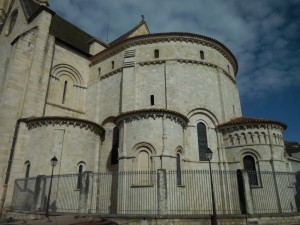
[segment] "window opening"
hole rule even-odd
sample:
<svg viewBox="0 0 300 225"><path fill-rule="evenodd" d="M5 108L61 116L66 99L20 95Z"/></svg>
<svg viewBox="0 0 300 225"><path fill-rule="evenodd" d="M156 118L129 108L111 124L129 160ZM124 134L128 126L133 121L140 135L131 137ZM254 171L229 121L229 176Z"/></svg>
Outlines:
<svg viewBox="0 0 300 225"><path fill-rule="evenodd" d="M81 163L78 167L78 174L77 185L77 189L81 189L82 185L82 180L83 166Z"/></svg>
<svg viewBox="0 0 300 225"><path fill-rule="evenodd" d="M227 65L227 69L229 74L230 74L230 69L229 65Z"/></svg>
<svg viewBox="0 0 300 225"><path fill-rule="evenodd" d="M154 58L159 58L159 50L157 48L154 52Z"/></svg>
<svg viewBox="0 0 300 225"><path fill-rule="evenodd" d="M207 160L206 153L208 147L207 140L207 136L206 127L204 123L201 122L197 124L198 143L199 155L199 160L202 161Z"/></svg>
<svg viewBox="0 0 300 225"><path fill-rule="evenodd" d="M27 189L28 181L30 170L30 164L27 160L26 166L25 177L24 185L24 189Z"/></svg>
<svg viewBox="0 0 300 225"><path fill-rule="evenodd" d="M119 140L119 129L118 127L114 127L113 132L112 144L111 159L111 165L118 164L118 156Z"/></svg>
<svg viewBox="0 0 300 225"><path fill-rule="evenodd" d="M202 59L203 61L204 57L204 52L202 51L200 51L200 59Z"/></svg>
<svg viewBox="0 0 300 225"><path fill-rule="evenodd" d="M98 70L98 75L101 75L101 67L99 67Z"/></svg>
<svg viewBox="0 0 300 225"><path fill-rule="evenodd" d="M250 185L257 186L258 184L257 174L255 165L255 161L253 157L248 155L243 158L244 168L248 172L249 180Z"/></svg>
<svg viewBox="0 0 300 225"><path fill-rule="evenodd" d="M179 153L177 153L176 158L176 167L177 181L177 185L181 185L182 184L181 179L181 158Z"/></svg>
<svg viewBox="0 0 300 225"><path fill-rule="evenodd" d="M115 66L115 65L114 61L111 62L112 68L113 70Z"/></svg>
<svg viewBox="0 0 300 225"><path fill-rule="evenodd" d="M151 95L150 97L150 101L151 105L154 105L154 95Z"/></svg>
<svg viewBox="0 0 300 225"><path fill-rule="evenodd" d="M63 96L62 100L62 104L66 103L65 102L66 97L67 89L68 82L66 80L64 83Z"/></svg>

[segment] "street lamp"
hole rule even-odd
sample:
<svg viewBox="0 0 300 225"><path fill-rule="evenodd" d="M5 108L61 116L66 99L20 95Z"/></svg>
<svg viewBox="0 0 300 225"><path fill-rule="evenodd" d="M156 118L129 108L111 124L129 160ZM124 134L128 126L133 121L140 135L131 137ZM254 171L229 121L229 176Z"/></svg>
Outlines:
<svg viewBox="0 0 300 225"><path fill-rule="evenodd" d="M50 181L49 191L47 201L45 216L46 217L48 218L49 216L49 207L50 199L52 184L53 174L54 168L57 164L58 161L55 155L50 161L51 162L52 170Z"/></svg>
<svg viewBox="0 0 300 225"><path fill-rule="evenodd" d="M216 225L218 224L217 221L216 212L215 199L214 190L212 174L211 165L211 161L213 153L210 148L207 148L206 155L207 160L208 158L209 164L210 177L211 185L212 199L213 213L211 217L211 223L212 225Z"/></svg>

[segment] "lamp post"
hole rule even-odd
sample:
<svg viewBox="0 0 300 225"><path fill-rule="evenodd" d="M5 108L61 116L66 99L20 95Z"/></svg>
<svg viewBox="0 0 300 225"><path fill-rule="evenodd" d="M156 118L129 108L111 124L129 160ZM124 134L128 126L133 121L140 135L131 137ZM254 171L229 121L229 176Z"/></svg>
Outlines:
<svg viewBox="0 0 300 225"><path fill-rule="evenodd" d="M208 159L209 163L210 178L211 184L212 199L213 213L211 217L211 223L212 225L216 225L218 224L217 221L216 212L215 199L214 190L212 174L211 165L211 161L213 153L210 148L207 148L206 157Z"/></svg>
<svg viewBox="0 0 300 225"><path fill-rule="evenodd" d="M51 162L52 170L50 181L49 191L47 201L46 209L45 213L45 217L49 218L47 217L49 217L49 209L50 199L52 184L53 174L54 168L57 164L58 161L55 155L50 161Z"/></svg>

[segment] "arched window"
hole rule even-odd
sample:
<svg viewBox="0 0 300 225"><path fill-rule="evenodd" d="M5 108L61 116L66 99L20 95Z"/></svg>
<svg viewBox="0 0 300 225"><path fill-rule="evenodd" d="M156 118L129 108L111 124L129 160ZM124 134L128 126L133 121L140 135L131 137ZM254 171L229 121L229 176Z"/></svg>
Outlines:
<svg viewBox="0 0 300 225"><path fill-rule="evenodd" d="M199 156L199 160L207 160L206 155L207 147L208 149L207 136L206 127L204 123L201 122L197 124L198 143Z"/></svg>
<svg viewBox="0 0 300 225"><path fill-rule="evenodd" d="M248 155L243 158L244 169L247 170L249 178L249 181L250 185L257 186L258 184L257 173L256 169L255 160L252 156Z"/></svg>
<svg viewBox="0 0 300 225"><path fill-rule="evenodd" d="M119 129L118 127L114 127L113 132L112 143L111 160L111 165L119 164L118 163L118 156L119 140Z"/></svg>
<svg viewBox="0 0 300 225"><path fill-rule="evenodd" d="M157 48L154 52L154 58L159 58L159 50Z"/></svg>
<svg viewBox="0 0 300 225"><path fill-rule="evenodd" d="M81 161L81 162L78 163L77 168L77 172L78 176L77 181L77 189L81 189L82 185L82 173L84 172L85 168L85 163Z"/></svg>
<svg viewBox="0 0 300 225"><path fill-rule="evenodd" d="M200 59L204 60L204 53L201 49L200 54Z"/></svg>
<svg viewBox="0 0 300 225"><path fill-rule="evenodd" d="M181 185L182 184L181 179L181 157L179 153L177 153L176 156L176 167L177 181L177 185Z"/></svg>

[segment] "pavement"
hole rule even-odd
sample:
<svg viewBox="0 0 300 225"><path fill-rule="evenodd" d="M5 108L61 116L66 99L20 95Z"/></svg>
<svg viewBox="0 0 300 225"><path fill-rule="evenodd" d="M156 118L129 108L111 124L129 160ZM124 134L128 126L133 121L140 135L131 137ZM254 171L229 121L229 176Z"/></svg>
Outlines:
<svg viewBox="0 0 300 225"><path fill-rule="evenodd" d="M26 225L116 225L118 224L114 222L107 219L100 218L87 216L49 216L49 218L36 219L26 220L27 219L19 220L15 220L12 218L4 219L0 221L0 225L21 225L19 224Z"/></svg>

